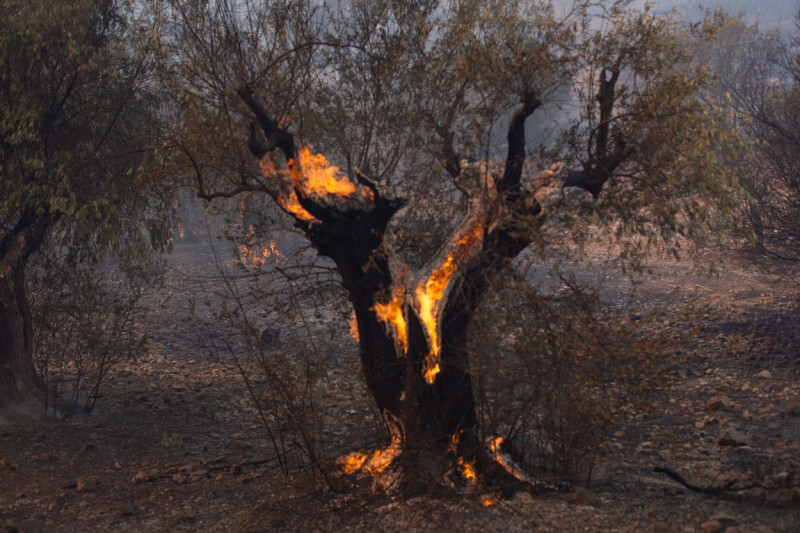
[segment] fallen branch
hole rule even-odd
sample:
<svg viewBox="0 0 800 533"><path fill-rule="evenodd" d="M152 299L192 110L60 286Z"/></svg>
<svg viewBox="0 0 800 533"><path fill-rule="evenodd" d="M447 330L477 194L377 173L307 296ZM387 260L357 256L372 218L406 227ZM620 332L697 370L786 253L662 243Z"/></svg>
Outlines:
<svg viewBox="0 0 800 533"><path fill-rule="evenodd" d="M693 484L684 479L681 475L674 471L667 468L658 467L653 469L654 472L666 475L686 488L694 492L712 495L717 495L729 493L740 492L757 489L772 491L784 489L791 489L800 486L797 484L775 485L766 485L759 483L754 483L745 486L733 487L738 480L731 480L720 486L708 486L706 487Z"/></svg>

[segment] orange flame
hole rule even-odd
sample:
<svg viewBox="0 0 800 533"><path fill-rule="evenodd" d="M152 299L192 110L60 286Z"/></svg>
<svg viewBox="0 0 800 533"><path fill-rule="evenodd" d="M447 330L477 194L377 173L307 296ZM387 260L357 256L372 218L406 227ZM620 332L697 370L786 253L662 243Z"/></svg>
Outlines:
<svg viewBox="0 0 800 533"><path fill-rule="evenodd" d="M449 453L457 454L459 442L460 442L460 436L463 430L461 430L451 435L450 442L448 446L447 451Z"/></svg>
<svg viewBox="0 0 800 533"><path fill-rule="evenodd" d="M458 457L458 464L462 470L462 476L468 481L473 481L477 479L477 477L474 468L474 462L466 462L462 457Z"/></svg>
<svg viewBox="0 0 800 533"><path fill-rule="evenodd" d="M362 470L368 475L372 476L383 472L401 452L401 440L399 434L392 435L392 440L389 445L378 449L370 454L366 454L359 452L352 453L339 460L344 473L349 475Z"/></svg>
<svg viewBox="0 0 800 533"><path fill-rule="evenodd" d="M328 195L349 196L357 191L357 186L347 179L339 176L339 168L329 163L323 154L313 154L308 147L302 146L298 155L299 166L302 173L302 180L294 182L295 187L307 193L312 193L322 196ZM290 160L290 171L294 162ZM293 173L293 177L298 175Z"/></svg>
<svg viewBox="0 0 800 533"><path fill-rule="evenodd" d="M308 221L314 220L315 217L303 208L298 199L295 191L287 177L287 171L277 168L270 154L263 156L259 163L262 173L266 177L277 177L282 180L281 192L276 199L282 207L299 220Z"/></svg>
<svg viewBox="0 0 800 533"><path fill-rule="evenodd" d="M396 288L393 292L391 301L385 304L381 303L377 303L371 308L376 314L381 321L393 324L397 339L401 345L404 353L408 351L408 341L405 317L403 307L405 291L401 288Z"/></svg>
<svg viewBox="0 0 800 533"><path fill-rule="evenodd" d="M483 508L484 507L490 507L490 506L494 505L495 502L493 498L489 497L485 497L482 501Z"/></svg>
<svg viewBox="0 0 800 533"><path fill-rule="evenodd" d="M351 317L349 329L349 333L351 337L355 340L357 344L360 344L360 337L358 329L357 317L356 316L355 311L353 311Z"/></svg>
<svg viewBox="0 0 800 533"><path fill-rule="evenodd" d="M271 155L264 156L260 162L263 175L267 177L275 176L282 180L282 189L277 199L281 206L297 218L304 221L310 221L315 219L300 203L295 189L299 190L303 195L332 196L346 197L358 194L371 201L375 198L373 192L366 188L357 186L346 177L340 175L340 169L329 163L323 154L314 154L307 146L301 146L297 158L292 158L287 161L288 173L288 180L286 171L276 167Z"/></svg>
<svg viewBox="0 0 800 533"><path fill-rule="evenodd" d="M483 231L483 220L477 218L467 233L456 241L456 247L448 253L441 267L433 271L429 279L418 286L415 293L419 304L419 317L428 334L430 345L429 351L425 358L425 364L423 370L423 377L428 384L432 384L440 371L439 360L441 348L438 329L438 322L440 310L440 304L448 284L453 274L457 271L456 256L462 261L481 238Z"/></svg>
<svg viewBox="0 0 800 533"><path fill-rule="evenodd" d="M259 245L256 251L244 244L240 245L238 249L242 258L250 261L253 265L262 266L266 263L268 258L273 258L277 264L283 256L279 249L275 240L271 240L267 244L261 239L259 239ZM254 227L250 224L246 238L254 238L255 231Z"/></svg>
<svg viewBox="0 0 800 533"><path fill-rule="evenodd" d="M423 325L427 330L430 341L430 349L425 358L425 366L423 370L423 376L428 384L432 384L440 370L439 364L440 342L438 334L438 317L442 298L450 278L457 268L454 261L453 252L450 252L442 266L434 271L426 282L421 283L416 290L416 294L419 304L419 315Z"/></svg>
<svg viewBox="0 0 800 533"><path fill-rule="evenodd" d="M303 221L310 221L316 218L304 208L303 208L298 199L295 192L292 190L291 194L278 196L278 202L295 217Z"/></svg>
<svg viewBox="0 0 800 533"><path fill-rule="evenodd" d="M357 193L370 200L374 200L374 194L370 190L356 185L346 177L340 175L340 168L330 164L323 154L314 154L307 146L301 146L299 152L297 160L290 159L288 165L293 185L304 194L314 194L320 196L326 196L330 195L346 197Z"/></svg>
<svg viewBox="0 0 800 533"><path fill-rule="evenodd" d="M500 446L504 440L503 437L497 436L488 442L488 448L493 453L495 462L496 462L506 470L510 474L518 479L522 480L521 473L516 470L511 464L509 464L501 453Z"/></svg>

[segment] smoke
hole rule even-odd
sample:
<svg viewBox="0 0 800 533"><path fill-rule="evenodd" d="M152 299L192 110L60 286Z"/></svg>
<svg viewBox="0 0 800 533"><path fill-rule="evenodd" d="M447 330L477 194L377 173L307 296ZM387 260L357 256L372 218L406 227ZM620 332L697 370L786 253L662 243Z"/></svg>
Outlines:
<svg viewBox="0 0 800 533"><path fill-rule="evenodd" d="M39 402L30 401L14 405L0 410L0 427L7 426L15 423L35 421L44 419L47 415Z"/></svg>

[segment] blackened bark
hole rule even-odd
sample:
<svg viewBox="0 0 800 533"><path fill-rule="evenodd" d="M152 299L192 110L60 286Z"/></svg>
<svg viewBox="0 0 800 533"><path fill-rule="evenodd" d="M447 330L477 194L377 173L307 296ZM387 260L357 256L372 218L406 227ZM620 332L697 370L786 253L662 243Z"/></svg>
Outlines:
<svg viewBox="0 0 800 533"><path fill-rule="evenodd" d="M334 261L354 309L359 333L359 353L368 387L379 409L389 411L395 418L400 416L400 399L403 389L404 364L399 360L393 337L387 333L385 324L379 321L373 309L376 304L391 299L392 274L383 238L389 220L402 205L400 200L388 200L376 193L373 211L345 217L330 211L323 212L307 201L303 204L311 208L311 213L324 216L322 222L305 225L306 234L319 253L330 258Z"/></svg>
<svg viewBox="0 0 800 533"><path fill-rule="evenodd" d="M30 257L41 248L47 232L56 217L48 213L42 214L26 210L21 214L18 222L12 230L6 233L0 241L0 409L11 408L20 414L31 415L37 414L30 407L39 408L44 405L44 389L33 364L33 321L26 291L26 271Z"/></svg>
<svg viewBox="0 0 800 533"><path fill-rule="evenodd" d="M430 369L434 355L432 333L424 326L417 288L425 286L426 279L413 276L398 280L392 269L395 254L383 239L389 222L404 203L383 194L372 182L357 173L358 185L370 192L355 198L328 199L304 192L292 184L299 203L310 216L296 221L320 254L333 259L354 307L359 335L359 352L368 388L393 431L400 432L405 485L423 489L455 469L459 459L474 465L486 484L515 490L524 484L493 459L481 438L471 377L467 333L472 319L493 279L532 242L546 212L558 203L564 185L581 186L596 195L625 155L623 148L608 153L610 119L602 126L597 147L602 154L580 172L568 172L561 163L539 174L531 185L522 182L525 153L525 121L542 104L537 93L526 89L508 127L508 154L502 170L485 161L473 163L457 159L450 127L453 117L445 117L442 125L434 124L443 144L442 159L456 186L467 196L468 208L461 223L423 272L441 274L444 263L454 266L435 312L440 346L438 357L439 373L423 378L423 369ZM276 149L283 151L290 165L299 150L293 136L265 113L246 88L238 93L253 111L263 135L252 128L249 147L258 158ZM403 315L406 324L407 348L401 347L396 330L379 319L375 304L386 304L403 294ZM601 85L603 115L612 113L616 77L604 78Z"/></svg>
<svg viewBox="0 0 800 533"><path fill-rule="evenodd" d="M42 385L33 365L33 335L32 318L25 291L25 269L22 264L12 271L0 271L0 409L28 406L40 407L44 396Z"/></svg>

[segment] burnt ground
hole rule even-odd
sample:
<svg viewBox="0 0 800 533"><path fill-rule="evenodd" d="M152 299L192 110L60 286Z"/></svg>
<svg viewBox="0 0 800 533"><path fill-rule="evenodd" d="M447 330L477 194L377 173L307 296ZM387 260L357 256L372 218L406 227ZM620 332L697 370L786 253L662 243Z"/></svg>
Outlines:
<svg viewBox="0 0 800 533"><path fill-rule="evenodd" d="M649 407L620 417L609 442L601 449L589 488L565 488L520 496L483 508L483 493L467 491L456 497L419 497L405 502L374 490L371 481L344 476L330 461L327 481L319 470L293 468L289 475L282 474L272 445L246 391L241 375L229 360L214 351L213 332L192 322L186 296L199 294L206 275L186 275L213 261L185 244L173 254L166 288L152 297L152 314L142 326L152 334L148 354L119 368L104 381L104 395L91 415L74 414L64 419L29 422L0 422L0 530L5 531L477 531L799 531L800 515L800 303L795 287L734 266L715 278L690 273L685 265L658 264L658 276L645 282L638 296L640 306L658 309L660 328L688 331L673 362L665 366L663 385L648 398ZM374 442L374 416L359 381L355 350L345 339L330 346L328 356L315 370L320 379L319 418L326 422L322 434L327 458ZM672 470L693 485L728 489L718 493L692 491L654 468ZM684 311L703 308L699 316Z"/></svg>

